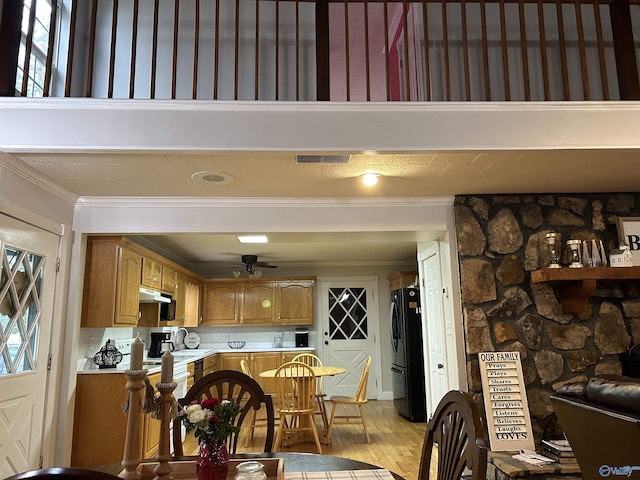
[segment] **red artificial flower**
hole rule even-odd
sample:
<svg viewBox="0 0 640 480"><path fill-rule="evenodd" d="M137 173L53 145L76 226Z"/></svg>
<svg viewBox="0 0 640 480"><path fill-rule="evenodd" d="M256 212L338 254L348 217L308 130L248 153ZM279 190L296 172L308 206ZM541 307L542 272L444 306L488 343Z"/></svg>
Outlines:
<svg viewBox="0 0 640 480"><path fill-rule="evenodd" d="M211 399L206 399L201 402L201 407L204 409L213 410L215 406L219 404L220 400L217 398L209 398Z"/></svg>
<svg viewBox="0 0 640 480"><path fill-rule="evenodd" d="M212 415L209 420L210 423L214 423L214 424L218 423L219 419L216 415Z"/></svg>

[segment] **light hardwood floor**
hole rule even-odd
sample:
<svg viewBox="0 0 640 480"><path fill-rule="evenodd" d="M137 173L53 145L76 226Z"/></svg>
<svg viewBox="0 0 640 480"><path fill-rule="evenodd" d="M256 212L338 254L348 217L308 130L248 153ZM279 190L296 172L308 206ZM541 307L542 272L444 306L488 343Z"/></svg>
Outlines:
<svg viewBox="0 0 640 480"><path fill-rule="evenodd" d="M365 442L364 433L361 425L337 425L333 427L331 445L322 445L323 454L339 456L377 465L399 474L407 480L416 480L419 466L423 441L427 423L412 423L400 416L393 407L392 401L375 400L367 402L364 407L366 421L371 441L370 445ZM244 433L241 432L237 453L252 452L261 449L264 442L263 429L258 428L252 443L245 446ZM288 452L316 452L314 441L310 440L281 449ZM185 443L185 453L195 455L197 448L195 441ZM327 402L328 415L331 413L331 403ZM347 411L345 406L345 410L340 410L341 414ZM354 413L358 410L354 406Z"/></svg>

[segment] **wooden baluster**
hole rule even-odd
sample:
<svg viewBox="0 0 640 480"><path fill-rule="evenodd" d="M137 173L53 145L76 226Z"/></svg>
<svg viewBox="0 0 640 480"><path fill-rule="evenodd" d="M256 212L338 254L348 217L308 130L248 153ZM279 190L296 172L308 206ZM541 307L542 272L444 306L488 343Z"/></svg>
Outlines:
<svg viewBox="0 0 640 480"><path fill-rule="evenodd" d="M583 100L587 101L590 100L590 88L589 84L587 62L582 15L580 0L575 0L575 5L576 25L578 40L578 46L580 58L582 78L583 88Z"/></svg>
<svg viewBox="0 0 640 480"><path fill-rule="evenodd" d="M192 90L192 99L197 99L198 70L199 60L199 48L200 26L200 0L195 0L194 40L193 53L194 63L193 67Z"/></svg>
<svg viewBox="0 0 640 480"><path fill-rule="evenodd" d="M47 52L45 74L45 79L43 89L43 97L49 97L52 71L53 51L55 44L55 40L57 21L56 22L58 7L58 3L55 1L51 3L51 13L49 23L49 31Z"/></svg>
<svg viewBox="0 0 640 480"><path fill-rule="evenodd" d="M461 12L463 53L464 71L465 93L465 97L467 101L471 101L471 85L470 74L469 59L468 36L466 0L461 0Z"/></svg>
<svg viewBox="0 0 640 480"><path fill-rule="evenodd" d="M546 37L544 14L544 5L543 0L538 0L537 4L538 8L538 21L540 41L540 46L544 93L544 99L549 102L550 99L550 84L548 62L547 54Z"/></svg>
<svg viewBox="0 0 640 480"><path fill-rule="evenodd" d="M113 98L114 80L114 76L116 52L117 29L118 15L118 0L113 0L112 9L111 29L110 48L108 83L108 87L107 98Z"/></svg>
<svg viewBox="0 0 640 480"><path fill-rule="evenodd" d="M422 0L423 33L424 37L424 52L425 74L425 85L426 93L425 97L427 101L431 101L431 88L430 75L429 52L429 44L428 25L427 4L426 0Z"/></svg>
<svg viewBox="0 0 640 480"><path fill-rule="evenodd" d="M600 11L600 5L598 0L594 0L593 6L594 12L594 19L596 30L597 46L601 78L603 100L610 100L610 96L608 83L608 79L604 49L602 23Z"/></svg>
<svg viewBox="0 0 640 480"><path fill-rule="evenodd" d="M138 29L139 7L139 0L134 0L133 7L132 27L131 48L130 73L129 94L129 98L134 99L135 89L136 58L137 56L137 35Z"/></svg>
<svg viewBox="0 0 640 480"><path fill-rule="evenodd" d="M518 0L518 6L519 14L520 32L521 50L523 66L523 76L524 82L525 100L529 101L531 100L530 81L530 76L528 64L528 50L526 30L526 24L524 6L524 0Z"/></svg>

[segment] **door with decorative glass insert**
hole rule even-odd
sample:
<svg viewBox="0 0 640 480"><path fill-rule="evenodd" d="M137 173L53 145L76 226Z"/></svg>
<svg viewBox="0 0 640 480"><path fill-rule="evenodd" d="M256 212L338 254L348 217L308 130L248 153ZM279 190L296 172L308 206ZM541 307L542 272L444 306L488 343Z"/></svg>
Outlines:
<svg viewBox="0 0 640 480"><path fill-rule="evenodd" d="M45 428L45 419L47 387L47 364L52 323L53 294L55 286L55 268L59 237L0 214L0 449L2 456L0 463L0 478L38 467L42 453Z"/></svg>
<svg viewBox="0 0 640 480"><path fill-rule="evenodd" d="M372 361L367 392L369 398L377 398L376 386L379 358L376 341L379 327L377 301L374 282L370 280L359 281L321 281L322 309L322 330L319 338L322 343L323 361L324 365L343 367L347 370L345 374L324 378L324 390L327 395L353 395L356 391L367 356L372 354Z"/></svg>

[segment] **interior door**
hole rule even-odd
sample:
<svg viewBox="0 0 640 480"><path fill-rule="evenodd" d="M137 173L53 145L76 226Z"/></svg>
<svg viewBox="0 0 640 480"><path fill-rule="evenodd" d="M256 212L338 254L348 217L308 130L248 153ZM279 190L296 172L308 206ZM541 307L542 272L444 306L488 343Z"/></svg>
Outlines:
<svg viewBox="0 0 640 480"><path fill-rule="evenodd" d="M333 377L325 377L323 387L328 396L335 395L346 395L351 396L355 394L367 356L371 354L372 360L367 391L368 398L377 398L377 373L379 369L379 347L376 341L379 326L377 302L373 280L355 280L353 281L322 281L321 294L321 324L322 330L318 338L322 345L322 360L325 365L343 367L348 371L344 374Z"/></svg>
<svg viewBox="0 0 640 480"><path fill-rule="evenodd" d="M419 260L420 276L423 283L423 295L422 302L424 306L422 310L423 336L427 345L425 372L428 372L426 380L427 401L427 417L431 416L441 399L449 390L449 386L446 372L445 355L445 335L440 268L440 259L438 243L419 254Z"/></svg>
<svg viewBox="0 0 640 480"><path fill-rule="evenodd" d="M0 465L0 478L38 467L41 461L44 433L50 430L50 425L45 425L45 419L47 387L47 364L52 323L53 302L55 285L55 268L59 237L6 216L0 214L0 419L0 443L2 454ZM46 420L53 420L51 415Z"/></svg>

